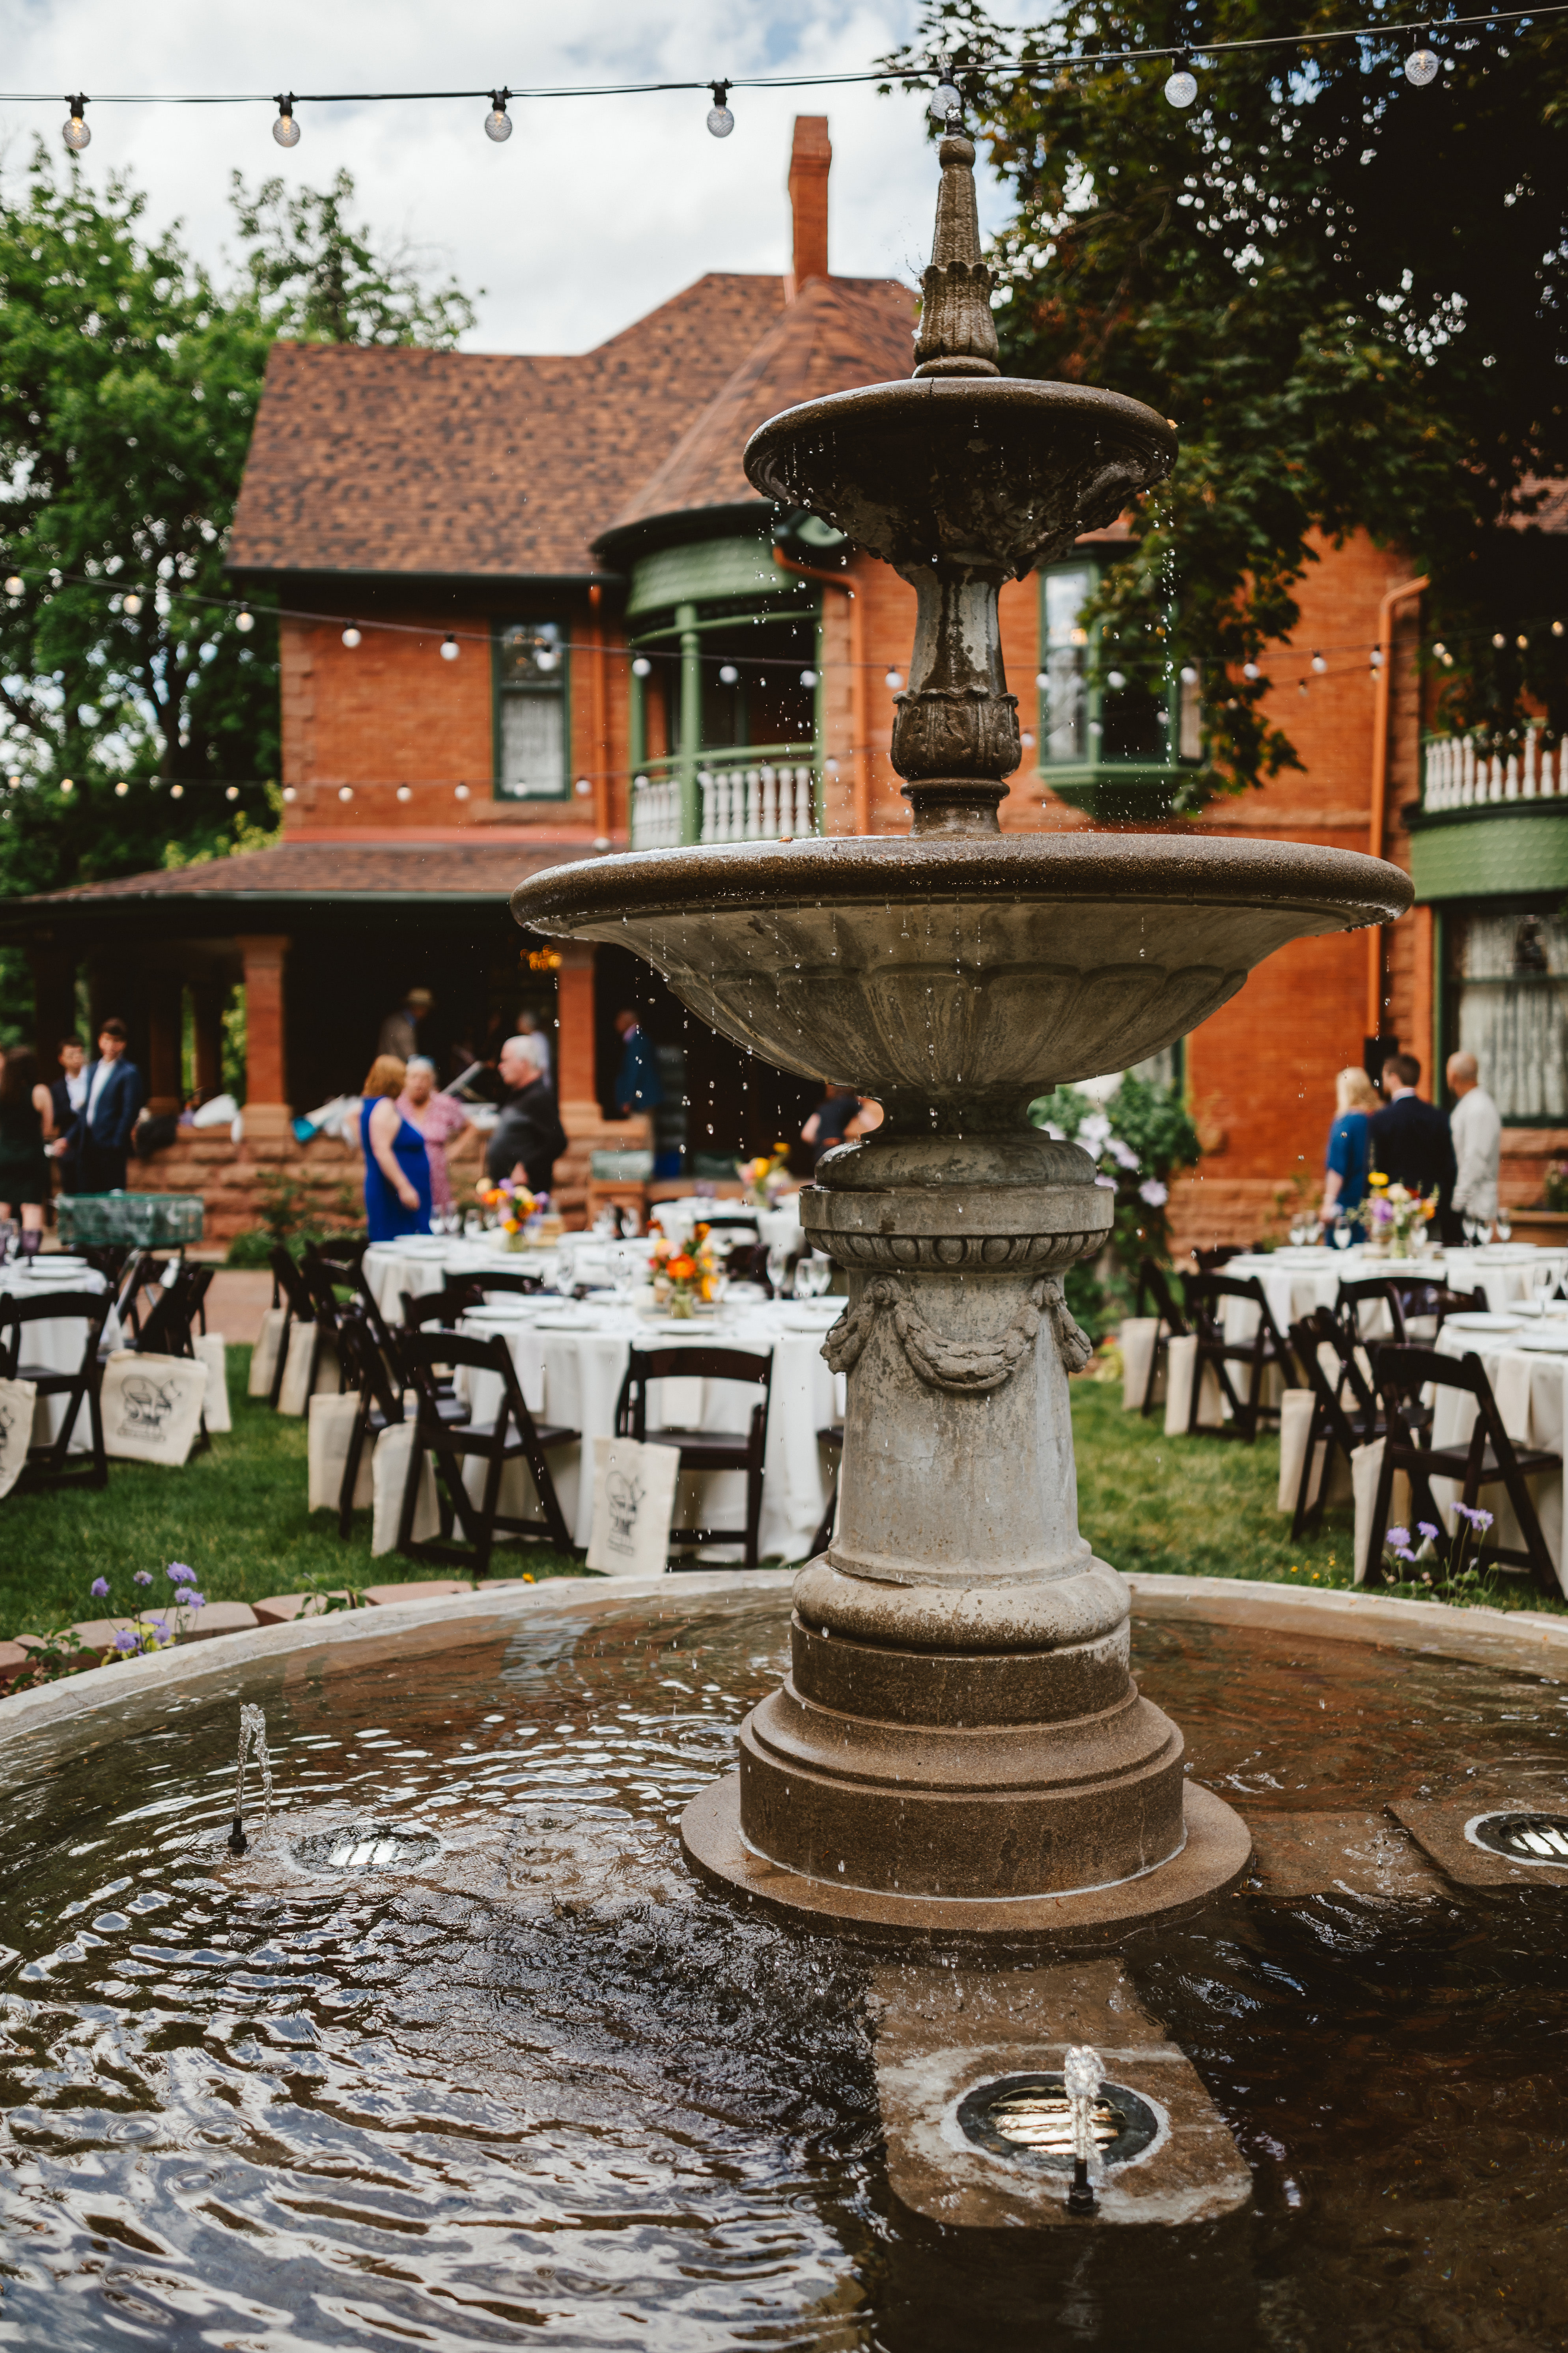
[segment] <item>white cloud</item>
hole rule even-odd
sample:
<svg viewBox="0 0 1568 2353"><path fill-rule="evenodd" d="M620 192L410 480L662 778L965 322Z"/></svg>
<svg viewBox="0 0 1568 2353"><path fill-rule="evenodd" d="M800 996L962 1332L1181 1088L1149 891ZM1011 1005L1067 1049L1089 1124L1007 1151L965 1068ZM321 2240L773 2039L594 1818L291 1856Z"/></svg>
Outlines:
<svg viewBox="0 0 1568 2353"><path fill-rule="evenodd" d="M827 112L834 140L830 259L839 273L916 278L928 247L936 171L916 98L853 86L826 90L735 91L736 132L721 142L705 132L706 91L513 103L514 136L501 147L483 137L484 98L418 105L300 105L302 141L288 153L270 140L271 105L214 108L90 105L89 174L124 169L148 192L153 219L181 218L191 248L216 265L233 229L227 197L230 170L320 185L346 165L378 239L415 246L483 295L471 349L582 350L617 332L705 270L780 271L789 260L785 169L795 113ZM0 0L5 84L9 90L247 91L452 89L862 69L915 28L916 0L582 0L553 10L479 0L442 12L419 0L274 0L265 8L213 7L210 1ZM14 174L37 132L57 145L65 106L0 100L0 142Z"/></svg>

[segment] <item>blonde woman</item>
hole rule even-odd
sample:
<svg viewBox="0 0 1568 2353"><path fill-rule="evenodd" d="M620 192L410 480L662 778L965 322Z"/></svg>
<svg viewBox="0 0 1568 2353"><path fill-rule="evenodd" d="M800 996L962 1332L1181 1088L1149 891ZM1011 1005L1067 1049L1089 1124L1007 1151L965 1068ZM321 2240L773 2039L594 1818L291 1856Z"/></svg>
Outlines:
<svg viewBox="0 0 1568 2353"><path fill-rule="evenodd" d="M1336 1078L1336 1115L1330 1131L1325 1187L1320 1217L1326 1225L1356 1216L1366 1192L1371 1162L1370 1116L1383 1106L1381 1099L1362 1068L1340 1070Z"/></svg>
<svg viewBox="0 0 1568 2353"><path fill-rule="evenodd" d="M397 1107L408 1078L406 1062L396 1055L379 1054L372 1064L362 1091L361 1139L366 1168L365 1187L368 1239L374 1243L429 1231L431 1199L430 1166L424 1137Z"/></svg>

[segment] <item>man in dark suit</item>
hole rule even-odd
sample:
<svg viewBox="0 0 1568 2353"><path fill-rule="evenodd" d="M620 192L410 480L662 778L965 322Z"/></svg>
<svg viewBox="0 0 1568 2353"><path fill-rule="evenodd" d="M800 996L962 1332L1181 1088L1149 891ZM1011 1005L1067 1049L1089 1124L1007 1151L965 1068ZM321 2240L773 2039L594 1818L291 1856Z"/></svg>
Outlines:
<svg viewBox="0 0 1568 2353"><path fill-rule="evenodd" d="M79 1156L79 1188L85 1193L103 1193L125 1187L129 1145L144 1097L141 1075L126 1054L127 1035L124 1023L112 1018L103 1022L99 1038L99 1059L89 1067L86 1100L70 1130L54 1150L67 1156L73 1149Z"/></svg>
<svg viewBox="0 0 1568 2353"><path fill-rule="evenodd" d="M1451 1199L1457 1176L1456 1158L1446 1113L1415 1093L1422 1068L1416 1057L1402 1053L1389 1059L1382 1073L1387 1102L1370 1120L1371 1166L1393 1183L1425 1197L1437 1190L1438 1205L1435 1222L1445 1243L1459 1240Z"/></svg>
<svg viewBox="0 0 1568 2353"><path fill-rule="evenodd" d="M62 1075L49 1085L56 1137L68 1140L78 1116L85 1105L87 1091L86 1052L79 1039L74 1037L61 1040L56 1050ZM72 1195L80 1190L79 1159L75 1147L68 1142L59 1157L60 1191Z"/></svg>

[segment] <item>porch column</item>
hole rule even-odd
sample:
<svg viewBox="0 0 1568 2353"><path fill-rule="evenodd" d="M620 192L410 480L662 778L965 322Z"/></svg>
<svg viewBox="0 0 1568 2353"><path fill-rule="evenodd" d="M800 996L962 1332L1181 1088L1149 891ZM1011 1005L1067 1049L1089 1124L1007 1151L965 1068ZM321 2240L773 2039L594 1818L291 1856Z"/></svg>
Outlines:
<svg viewBox="0 0 1568 2353"><path fill-rule="evenodd" d="M702 637L696 627L696 606L684 603L676 608L676 620L680 634L681 660L679 753L676 771L679 782L682 844L695 844L701 839L701 805L697 778L702 734L703 701L700 655Z"/></svg>
<svg viewBox="0 0 1568 2353"><path fill-rule="evenodd" d="M148 1044L148 1110L154 1116L178 1111L180 1101L183 1018L183 981L181 974L154 968L147 974Z"/></svg>
<svg viewBox="0 0 1568 2353"><path fill-rule="evenodd" d="M281 935L241 935L236 943L243 960L243 981L246 994L247 1100L244 1108L244 1131L247 1143L287 1141L291 1137L291 1112L286 1091L283 976L290 939Z"/></svg>
<svg viewBox="0 0 1568 2353"><path fill-rule="evenodd" d="M207 1095L217 1093L222 1086L223 1015L228 993L227 984L204 980L192 985L195 1040L195 1084Z"/></svg>
<svg viewBox="0 0 1568 2353"><path fill-rule="evenodd" d="M28 955L34 991L34 1042L42 1078L49 1083L59 1074L56 1053L60 1043L80 1035L76 1002L76 959L69 950L51 944L29 947Z"/></svg>
<svg viewBox="0 0 1568 2353"><path fill-rule="evenodd" d="M561 961L557 973L557 1029L556 1042L556 1082L560 1117L569 1137L596 1131L603 1120L597 1095L595 1030L595 951L590 944L563 940L558 945Z"/></svg>

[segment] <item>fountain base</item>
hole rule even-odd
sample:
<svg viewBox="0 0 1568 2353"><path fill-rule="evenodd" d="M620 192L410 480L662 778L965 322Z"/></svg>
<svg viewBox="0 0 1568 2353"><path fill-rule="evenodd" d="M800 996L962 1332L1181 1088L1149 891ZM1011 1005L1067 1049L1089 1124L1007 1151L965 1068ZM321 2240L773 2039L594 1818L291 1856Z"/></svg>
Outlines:
<svg viewBox="0 0 1568 2353"><path fill-rule="evenodd" d="M740 1828L741 1777L736 1772L700 1792L687 1806L680 1821L683 1850L689 1865L705 1883L796 1926L858 1936L877 1943L986 1944L1012 1948L1097 1949L1118 1942L1139 1930L1181 1920L1239 1884L1246 1872L1253 1842L1245 1823L1224 1801L1198 1783L1182 1784L1183 1844L1170 1859L1137 1875L1110 1884L1002 1899L932 1896L857 1887L843 1879L820 1880L781 1866L750 1847Z"/></svg>

